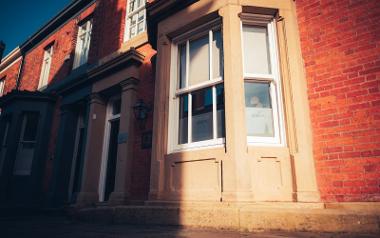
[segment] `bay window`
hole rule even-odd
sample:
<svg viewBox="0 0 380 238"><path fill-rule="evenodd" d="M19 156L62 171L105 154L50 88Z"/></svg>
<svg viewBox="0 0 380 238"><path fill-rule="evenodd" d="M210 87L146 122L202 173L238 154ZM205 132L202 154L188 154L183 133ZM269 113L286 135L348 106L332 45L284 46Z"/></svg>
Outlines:
<svg viewBox="0 0 380 238"><path fill-rule="evenodd" d="M273 18L269 19L259 19L255 19L243 20L242 25L243 57L244 83L245 95L247 139L249 144L270 145L284 145L284 134L281 85L281 81L279 69L278 51L277 49L275 20Z"/></svg>
<svg viewBox="0 0 380 238"><path fill-rule="evenodd" d="M223 72L223 46L220 25L218 25L204 30L195 32L178 37L173 40L173 51L171 93L172 96L170 118L170 124L177 126L170 129L171 150L191 148L222 144L225 136L224 115L224 95Z"/></svg>
<svg viewBox="0 0 380 238"><path fill-rule="evenodd" d="M128 40L132 38L145 31L146 29L146 13L145 6L146 0L128 0L127 13L126 26L126 30L124 40Z"/></svg>

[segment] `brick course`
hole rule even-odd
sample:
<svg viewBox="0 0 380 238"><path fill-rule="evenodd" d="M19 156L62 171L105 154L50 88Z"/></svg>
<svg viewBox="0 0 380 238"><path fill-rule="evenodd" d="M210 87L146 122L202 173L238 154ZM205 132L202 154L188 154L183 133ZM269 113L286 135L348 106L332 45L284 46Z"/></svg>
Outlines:
<svg viewBox="0 0 380 238"><path fill-rule="evenodd" d="M380 19L380 3L376 0L367 0L363 1L345 0L334 1L330 0L297 0L296 4L302 51L306 72L313 130L314 152L317 174L317 178L322 199L329 202L338 201L380 201L380 34L380 28L378 23Z"/></svg>

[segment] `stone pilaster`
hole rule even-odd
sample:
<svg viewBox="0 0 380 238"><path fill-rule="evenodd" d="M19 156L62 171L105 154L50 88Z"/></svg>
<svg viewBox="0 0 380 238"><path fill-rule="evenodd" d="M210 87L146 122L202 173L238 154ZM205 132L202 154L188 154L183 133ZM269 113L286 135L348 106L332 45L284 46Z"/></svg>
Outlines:
<svg viewBox="0 0 380 238"><path fill-rule="evenodd" d="M77 203L80 205L90 204L95 203L99 201L99 182L102 159L104 131L106 112L106 104L102 97L98 93L94 93L90 95L89 102L89 115L87 137L88 139L86 145L84 159L84 169L83 173L81 191L78 195Z"/></svg>
<svg viewBox="0 0 380 238"><path fill-rule="evenodd" d="M134 157L133 150L135 123L133 108L136 101L136 93L137 87L139 80L135 78L129 78L120 83L121 89L121 103L120 122L118 147L116 172L115 179L115 185L114 190L110 197L110 203L122 204L129 199L131 194L132 172L132 162Z"/></svg>

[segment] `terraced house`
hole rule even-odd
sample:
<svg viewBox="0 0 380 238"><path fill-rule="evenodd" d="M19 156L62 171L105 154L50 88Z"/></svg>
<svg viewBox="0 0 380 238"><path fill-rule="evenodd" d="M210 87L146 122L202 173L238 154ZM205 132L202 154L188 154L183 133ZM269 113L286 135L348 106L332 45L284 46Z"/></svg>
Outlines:
<svg viewBox="0 0 380 238"><path fill-rule="evenodd" d="M0 201L4 206L74 208L77 215L86 218L100 216L123 221L253 229L303 229L332 231L359 230L378 231L380 191L380 30L379 26L380 6L375 0L361 1L245 0L79 0L70 4L25 42L2 59L0 66L1 119L0 130Z"/></svg>

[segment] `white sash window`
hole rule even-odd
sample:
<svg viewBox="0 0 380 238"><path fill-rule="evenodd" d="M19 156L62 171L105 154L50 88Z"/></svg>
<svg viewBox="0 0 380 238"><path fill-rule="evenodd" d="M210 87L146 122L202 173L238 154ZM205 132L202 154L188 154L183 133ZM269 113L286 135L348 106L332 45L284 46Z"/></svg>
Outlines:
<svg viewBox="0 0 380 238"><path fill-rule="evenodd" d="M3 96L4 92L5 83L5 79L4 77L1 81L0 79L0 97Z"/></svg>
<svg viewBox="0 0 380 238"><path fill-rule="evenodd" d="M125 38L124 36L125 41L126 41L136 36L141 33L146 31L146 11L145 6L146 0L128 0L126 19L126 25Z"/></svg>
<svg viewBox="0 0 380 238"><path fill-rule="evenodd" d="M31 175L34 155L36 144L37 131L39 116L39 114L34 112L29 112L24 114L21 126L21 132L17 152L13 173L15 175L22 175L24 176Z"/></svg>
<svg viewBox="0 0 380 238"><path fill-rule="evenodd" d="M243 21L242 26L243 56L243 61L246 111L246 122L248 143L262 145L283 145L285 140L284 135L284 124L282 104L281 83L278 54L275 19L271 18L264 22L263 19Z"/></svg>
<svg viewBox="0 0 380 238"><path fill-rule="evenodd" d="M220 25L203 27L203 30L191 33L188 33L173 40L172 74L171 89L170 116L169 125L174 125L169 127L170 145L169 150L173 151L192 148L213 146L223 144L225 136L223 66L223 45Z"/></svg>
<svg viewBox="0 0 380 238"><path fill-rule="evenodd" d="M51 65L53 52L53 44L52 44L46 48L44 52L44 54L41 71L40 78L39 82L38 89L42 89L46 87L48 83Z"/></svg>
<svg viewBox="0 0 380 238"><path fill-rule="evenodd" d="M78 32L77 42L76 46L74 63L73 68L76 68L86 63L87 63L90 45L91 40L92 26L92 22L93 21L89 20L79 25Z"/></svg>

